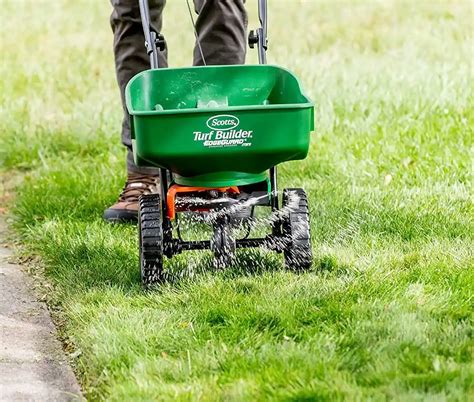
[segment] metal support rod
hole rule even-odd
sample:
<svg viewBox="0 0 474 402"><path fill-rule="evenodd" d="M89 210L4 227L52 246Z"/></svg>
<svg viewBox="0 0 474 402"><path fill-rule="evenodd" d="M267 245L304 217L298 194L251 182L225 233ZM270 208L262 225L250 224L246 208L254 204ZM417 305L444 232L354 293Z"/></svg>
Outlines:
<svg viewBox="0 0 474 402"><path fill-rule="evenodd" d="M258 5L259 19L261 27L257 29L258 49L259 64L267 64L266 56L266 52L268 48L267 30L268 26L267 0L259 0ZM275 166L270 169L270 180L272 193L271 196L271 202L272 210L276 210L279 208L277 178L277 167ZM280 229L277 225L273 225L273 234L276 235L280 234Z"/></svg>
<svg viewBox="0 0 474 402"><path fill-rule="evenodd" d="M275 236L270 235L264 238L238 239L235 242L236 248L257 248L263 245L276 245L280 243L276 240ZM175 240L174 245L174 254L181 253L179 252L186 251L208 249L212 248L211 247L211 241L207 240L197 241L183 241ZM280 251L280 247L275 246L275 251Z"/></svg>
<svg viewBox="0 0 474 402"><path fill-rule="evenodd" d="M150 57L150 65L152 69L156 69L159 67L158 58L158 53L156 44L157 36L156 32L152 31L151 26L149 9L148 0L139 0L139 5L141 18L145 40L145 44L148 56Z"/></svg>
<svg viewBox="0 0 474 402"><path fill-rule="evenodd" d="M167 217L167 203L168 183L167 170L160 167L159 171L160 185L161 207L164 219L163 220L165 224L169 224L171 226L168 218Z"/></svg>
<svg viewBox="0 0 474 402"><path fill-rule="evenodd" d="M274 211L278 209L278 188L277 173L277 169L275 165L274 167L270 168L270 181L272 193L271 202L272 210Z"/></svg>
<svg viewBox="0 0 474 402"><path fill-rule="evenodd" d="M267 44L268 43L267 36L267 20L268 22L267 13L267 0L259 0L258 6L259 18L261 26L257 31L258 45L258 50L259 64L267 64L266 56Z"/></svg>
<svg viewBox="0 0 474 402"><path fill-rule="evenodd" d="M237 240L236 243L236 248L258 248L264 245L268 245L273 244L276 242L272 242L271 237L267 237L265 238L257 238L245 239Z"/></svg>
<svg viewBox="0 0 474 402"><path fill-rule="evenodd" d="M270 180L272 192L271 197L271 205L272 211L277 211L279 208L278 184L277 179L277 167L273 166L270 170ZM271 224L272 230L272 236L280 236L282 233L281 220L276 220Z"/></svg>
<svg viewBox="0 0 474 402"><path fill-rule="evenodd" d="M210 249L211 247L211 242L208 240L205 240L201 241L177 241L176 243L177 253L181 252L182 251L188 251L195 250Z"/></svg>

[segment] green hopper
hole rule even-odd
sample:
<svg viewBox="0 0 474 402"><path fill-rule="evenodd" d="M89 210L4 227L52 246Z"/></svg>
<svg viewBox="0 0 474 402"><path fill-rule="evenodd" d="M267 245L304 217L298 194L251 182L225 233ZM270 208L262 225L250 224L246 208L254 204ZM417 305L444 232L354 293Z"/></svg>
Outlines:
<svg viewBox="0 0 474 402"><path fill-rule="evenodd" d="M173 172L176 183L189 186L217 187L249 184L265 180L269 168L285 161L306 158L309 146L310 133L313 129L314 115L314 106L302 92L298 80L288 71L279 67L267 65L236 65L147 70L135 76L126 87L126 100L132 123L132 140L136 165L161 167Z"/></svg>

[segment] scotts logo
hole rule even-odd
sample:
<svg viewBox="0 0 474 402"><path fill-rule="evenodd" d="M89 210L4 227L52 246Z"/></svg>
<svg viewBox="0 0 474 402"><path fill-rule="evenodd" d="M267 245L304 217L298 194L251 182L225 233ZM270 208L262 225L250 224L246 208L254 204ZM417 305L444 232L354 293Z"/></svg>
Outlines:
<svg viewBox="0 0 474 402"><path fill-rule="evenodd" d="M223 131L230 130L237 127L240 122L238 118L232 115L218 115L212 117L208 119L206 123L209 128Z"/></svg>

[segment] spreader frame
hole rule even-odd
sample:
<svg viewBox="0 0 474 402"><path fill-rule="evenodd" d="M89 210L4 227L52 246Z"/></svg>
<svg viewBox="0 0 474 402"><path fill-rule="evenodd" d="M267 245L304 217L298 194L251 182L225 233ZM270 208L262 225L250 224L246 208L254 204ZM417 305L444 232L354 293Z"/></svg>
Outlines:
<svg viewBox="0 0 474 402"><path fill-rule="evenodd" d="M163 256L170 257L185 251L211 249L219 266L227 266L230 262L230 258L235 249L264 247L273 251L285 254L285 260L288 267L296 269L309 267L312 261L310 236L309 211L306 194L303 189L288 189L283 192L282 207L288 206L288 191L296 191L298 195L298 207L286 215L279 214L271 222L271 232L264 237L235 239L228 233L235 223L235 219L240 219L224 209L239 202L250 202L251 207L259 206L271 207L273 213L280 211L280 200L278 194L278 174L276 166L271 166L266 181L239 187L237 195L235 190L224 194L229 200L228 206L224 202L216 208L210 201L204 210L211 211L225 211L213 222L214 232L212 240L182 240L177 223L178 238L173 238L173 226L174 210L170 212L168 207L170 186L173 182L172 171L159 167L160 187L159 194L144 195L140 200L139 218L140 262L142 282L145 286L155 284L163 280ZM151 69L159 69L158 50L165 50L166 44L162 34L156 31L150 21L148 0L139 0L140 11L144 34L146 50L149 56ZM266 64L267 38L267 0L258 0L258 6L260 27L249 33L248 44L253 48L257 44L259 64ZM188 210L184 207L176 211L181 212L192 209L191 204ZM218 189L209 188L209 195L213 191Z"/></svg>

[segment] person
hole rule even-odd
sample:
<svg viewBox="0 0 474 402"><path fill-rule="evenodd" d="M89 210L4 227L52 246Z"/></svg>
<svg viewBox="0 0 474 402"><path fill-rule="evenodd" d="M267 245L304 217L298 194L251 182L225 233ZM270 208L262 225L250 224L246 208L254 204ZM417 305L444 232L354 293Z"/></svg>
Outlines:
<svg viewBox="0 0 474 402"><path fill-rule="evenodd" d="M149 58L146 52L138 0L110 0L113 7L110 21L114 37L113 47L117 80L119 85L124 113L121 136L123 145L127 148L127 180L116 202L104 211L104 220L111 222L136 222L138 215L138 199L143 194L157 192L159 183L158 170L154 168L136 166L133 159L129 118L126 108L124 94L127 83L137 73L150 68ZM245 7L245 0L194 0L194 7L197 17L195 21L196 31L202 50L195 43L193 58L193 66L206 65L245 64L248 20ZM162 28L162 16L166 0L149 0L150 12L150 21L154 28L160 32ZM167 52L159 52L159 67L167 67ZM179 21L175 21L173 29L193 29Z"/></svg>

